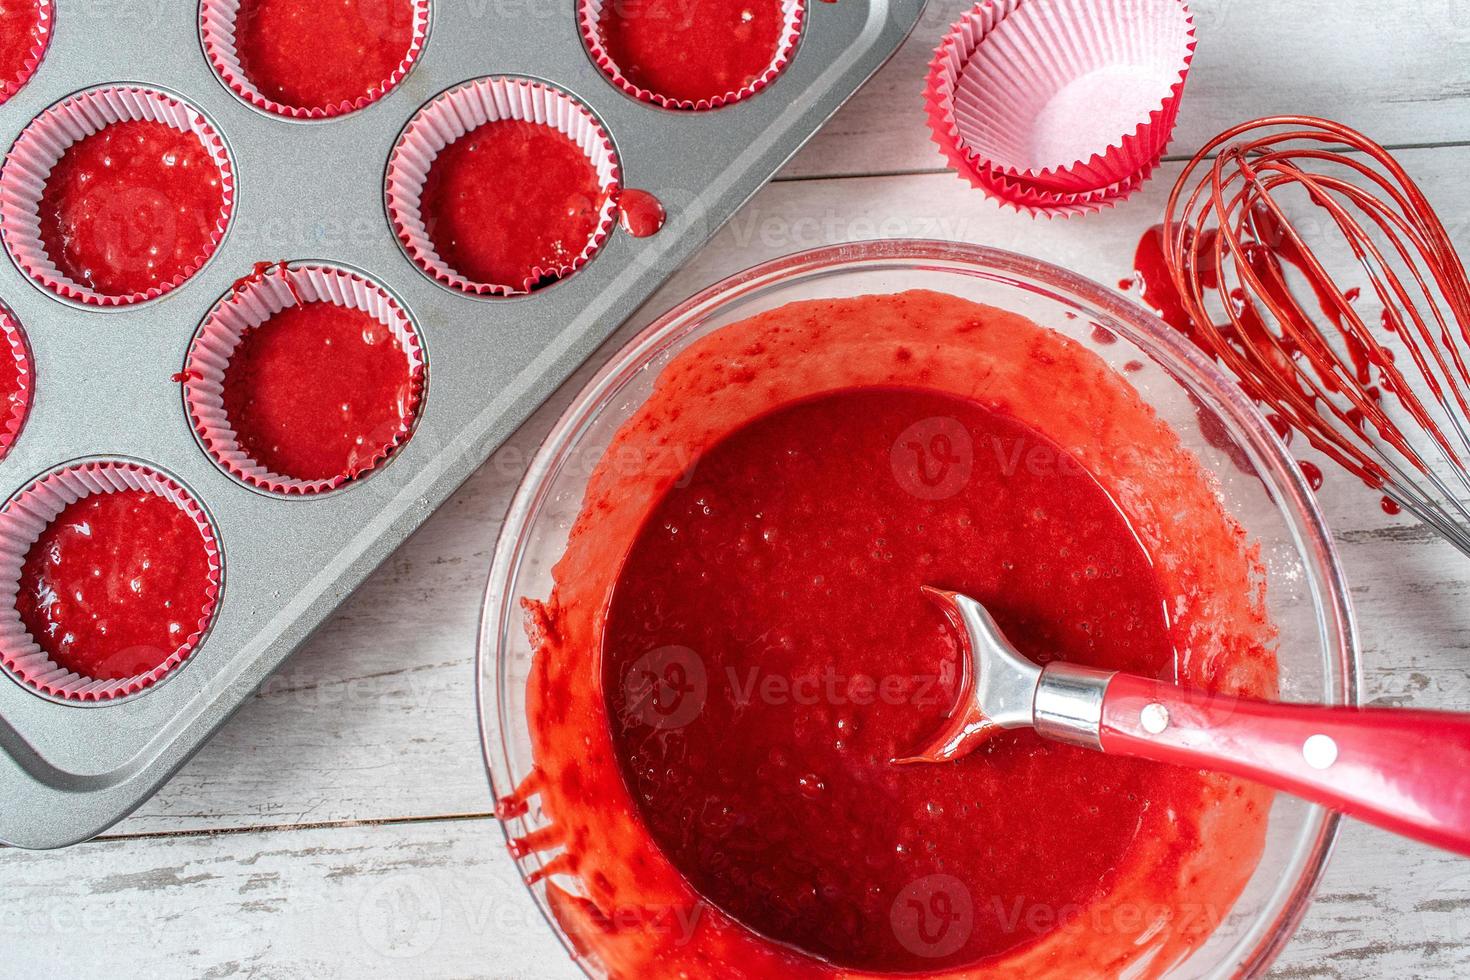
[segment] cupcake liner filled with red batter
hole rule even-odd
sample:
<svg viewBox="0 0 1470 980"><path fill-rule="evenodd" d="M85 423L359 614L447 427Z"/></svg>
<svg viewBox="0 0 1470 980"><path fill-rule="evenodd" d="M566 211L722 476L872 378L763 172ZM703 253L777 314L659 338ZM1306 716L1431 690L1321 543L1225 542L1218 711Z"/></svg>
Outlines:
<svg viewBox="0 0 1470 980"><path fill-rule="evenodd" d="M591 259L606 239L615 220L621 176L612 140L595 117L571 95L537 80L491 76L463 84L434 98L408 122L389 159L386 183L387 212L404 250L422 270L445 285L474 295L521 295L570 275Z"/></svg>
<svg viewBox="0 0 1470 980"><path fill-rule="evenodd" d="M15 0L0 6L0 105L22 89L38 68L48 48L54 24L54 9L52 0Z"/></svg>
<svg viewBox="0 0 1470 980"><path fill-rule="evenodd" d="M128 86L109 86L80 92L47 109L26 127L8 154L0 178L0 237L21 270L43 288L65 299L90 305L122 306L157 298L182 285L210 260L224 237L235 207L233 164L221 136L199 110L164 91Z"/></svg>
<svg viewBox="0 0 1470 980"><path fill-rule="evenodd" d="M0 302L0 337L4 337L0 349L0 459L4 458L18 437L28 415L34 392L34 363L26 336L18 319L4 304Z"/></svg>
<svg viewBox="0 0 1470 980"><path fill-rule="evenodd" d="M142 691L163 679L191 657L214 617L223 577L218 539L207 515L189 492L169 476L144 465L127 461L98 460L69 465L37 479L0 508L0 578L6 598L0 616L0 665L32 690L56 699L84 702L106 701Z"/></svg>
<svg viewBox="0 0 1470 980"><path fill-rule="evenodd" d="M269 113L297 119L320 119L338 116L365 108L391 92L413 68L426 43L430 16L430 0L340 0L326 5L312 0L204 0L200 7L200 36L208 60L221 80L240 98Z"/></svg>
<svg viewBox="0 0 1470 980"><path fill-rule="evenodd" d="M421 405L426 374L424 353L417 329L404 308L382 286L356 272L330 265L264 266L242 281L208 314L191 344L183 377L186 404L194 428L208 454L231 475L256 488L276 494L305 495L332 490L362 478L383 464L410 438Z"/></svg>
<svg viewBox="0 0 1470 980"><path fill-rule="evenodd" d="M807 0L637 0L578 0L578 22L591 57L613 83L633 97L672 110L706 110L736 103L766 88L793 58L801 35Z"/></svg>
<svg viewBox="0 0 1470 980"><path fill-rule="evenodd" d="M926 108L934 141L959 173L989 192L990 187L975 176L1005 178L1028 185L1036 195L1089 194L1132 182L1136 187L1160 159L1174 126L1195 43L1191 15L1182 0L986 0L962 16L936 50L926 86ZM1057 201L1064 208L1077 202Z"/></svg>

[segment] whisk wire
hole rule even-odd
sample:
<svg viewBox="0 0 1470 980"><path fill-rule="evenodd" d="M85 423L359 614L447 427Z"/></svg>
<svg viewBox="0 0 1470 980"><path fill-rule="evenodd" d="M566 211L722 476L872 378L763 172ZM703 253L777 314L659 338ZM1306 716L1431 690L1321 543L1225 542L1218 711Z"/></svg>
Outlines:
<svg viewBox="0 0 1470 980"><path fill-rule="evenodd" d="M1346 126L1309 117L1281 116L1240 124L1208 142L1186 166L1169 197L1161 244L1191 338L1237 376L1250 395L1270 407L1315 447L1470 555L1470 307L1470 283L1449 234L1416 184L1384 148ZM1359 287L1343 288L1319 253L1335 234L1365 274L1367 292L1381 307L1381 329L1369 324L1358 305ZM1309 229L1296 220L1284 194L1303 194L1322 227ZM1288 271L1304 278L1322 315L1314 315L1296 296Z"/></svg>

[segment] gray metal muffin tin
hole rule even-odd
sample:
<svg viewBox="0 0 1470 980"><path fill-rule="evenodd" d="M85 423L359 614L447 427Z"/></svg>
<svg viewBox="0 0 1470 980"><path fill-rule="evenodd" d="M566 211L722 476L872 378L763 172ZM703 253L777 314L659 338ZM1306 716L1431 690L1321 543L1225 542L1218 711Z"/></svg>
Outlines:
<svg viewBox="0 0 1470 980"><path fill-rule="evenodd" d="M214 518L223 547L224 586L213 628L188 663L149 691L103 705L63 704L41 697L10 677L0 678L0 841L34 849L67 845L102 832L146 800L330 614L553 390L798 149L903 40L920 15L925 0L810 0L798 54L769 88L736 105L701 114L666 111L623 95L588 59L575 22L574 0L434 0L428 43L412 73L388 96L359 113L320 122L295 122L263 114L237 98L217 79L201 51L195 5L176 2L102 4L60 0L50 50L31 82L0 109L0 144L8 147L36 113L78 90L120 81L147 84L182 96L210 118L231 148L239 198L232 226L212 262L189 282L159 300L114 311L70 305L37 288L9 262L0 263L0 294L28 333L37 369L36 398L22 434L0 466L0 500L60 463L86 456L121 456L146 462L180 479ZM190 337L207 311L256 261L324 260L362 269L400 297L419 326L429 361L426 402L415 434L391 462L358 484L315 498L284 499L254 491L231 478L205 455L194 438L176 381ZM384 168L391 146L412 114L435 94L469 79L501 74L540 77L574 94L602 120L616 144L626 185L653 191L670 212L664 231L640 241L617 229L595 259L569 279L523 298L476 298L450 291L425 276L404 256L384 214Z"/></svg>

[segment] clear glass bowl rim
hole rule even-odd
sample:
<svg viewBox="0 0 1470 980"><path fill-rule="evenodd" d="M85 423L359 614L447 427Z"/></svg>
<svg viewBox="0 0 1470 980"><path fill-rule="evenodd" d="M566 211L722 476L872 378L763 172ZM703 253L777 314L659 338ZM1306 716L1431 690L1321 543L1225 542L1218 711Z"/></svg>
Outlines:
<svg viewBox="0 0 1470 980"><path fill-rule="evenodd" d="M481 611L475 663L475 691L482 750L493 801L515 789L504 747L504 694L499 678L501 626L517 606L510 586L533 519L566 453L621 386L656 357L727 304L765 287L869 267L904 264L941 271L956 266L1044 285L1054 297L1092 307L1117 322L1134 326L1153 355L1173 362L1247 438L1282 499L1281 511L1291 519L1317 594L1327 604L1320 624L1334 656L1323 664L1330 681L1335 681L1334 703L1358 704L1358 651L1349 591L1331 535L1300 467L1264 416L1239 388L1182 335L1151 313L1101 284L1043 260L983 245L922 239L884 239L818 247L767 260L717 282L669 309L615 351L568 405L539 446L513 496L495 546ZM1262 976L1291 938L1306 913L1335 844L1341 815L1314 805L1307 824L1316 828L1299 875L1254 947L1237 961L1236 977ZM584 965L538 892L527 883L527 890L552 932L579 968ZM512 838L509 827L500 822L508 846Z"/></svg>

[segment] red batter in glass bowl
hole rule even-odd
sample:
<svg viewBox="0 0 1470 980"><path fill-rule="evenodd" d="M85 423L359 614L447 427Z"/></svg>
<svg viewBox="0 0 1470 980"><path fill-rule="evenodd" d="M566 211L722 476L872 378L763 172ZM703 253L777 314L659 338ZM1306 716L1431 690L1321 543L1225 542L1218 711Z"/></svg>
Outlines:
<svg viewBox="0 0 1470 980"><path fill-rule="evenodd" d="M593 258L611 231L622 189L619 164L609 135L587 108L565 91L535 80L505 76L480 78L452 89L431 100L409 121L389 157L385 191L389 216L403 249L422 271L451 288L478 295L508 296L527 293L569 276Z"/></svg>
<svg viewBox="0 0 1470 980"><path fill-rule="evenodd" d="M0 611L0 664L24 683L49 696L65 700L102 701L142 691L180 667L194 651L213 619L221 583L220 551L213 526L193 496L173 478L144 465L122 461L100 460L64 466L33 481L0 509L0 575L5 583Z"/></svg>
<svg viewBox="0 0 1470 980"><path fill-rule="evenodd" d="M967 246L898 242L839 247L768 263L693 299L647 330L594 379L552 433L512 506L491 575L480 654L486 756L512 848L549 917L589 976L637 977L654 970L767 977L1182 974L1261 971L1302 913L1336 824L1323 810L1218 776L1117 762L1016 734L958 765L905 769L888 762L931 731L953 692L954 640L917 585L968 589L993 606L1026 652L1174 676L1190 686L1338 702L1351 699L1352 640L1343 584L1310 494L1269 428L1235 390L1158 322L1100 287L1035 261ZM1215 446L1225 432L1251 472Z"/></svg>
<svg viewBox="0 0 1470 980"><path fill-rule="evenodd" d="M363 479L390 459L411 437L423 399L427 367L418 330L401 303L382 286L365 275L343 267L311 263L262 265L235 285L208 314L190 344L182 379L190 419L205 451L230 474L252 486L275 494L302 495L333 490Z"/></svg>
<svg viewBox="0 0 1470 980"><path fill-rule="evenodd" d="M0 182L0 235L22 271L46 289L68 299L92 305L119 306L154 299L182 285L209 261L223 238L234 210L233 167L224 143L211 123L194 107L165 92L137 87L109 86L80 92L45 110L27 126L7 155Z"/></svg>
<svg viewBox="0 0 1470 980"><path fill-rule="evenodd" d="M241 98L263 110L288 117L309 119L333 117L365 108L394 89L413 68L427 40L430 0L335 0L330 4L311 0L204 0L200 7L200 33L206 55L221 80Z"/></svg>
<svg viewBox="0 0 1470 980"><path fill-rule="evenodd" d="M579 0L578 20L592 58L615 84L635 97L671 109L698 110L715 108L743 100L771 83L793 57L805 16L805 0L640 0L634 4L617 0Z"/></svg>
<svg viewBox="0 0 1470 980"><path fill-rule="evenodd" d="M54 17L52 0L8 0L0 8L0 105L18 92L28 82L43 58L50 41Z"/></svg>

